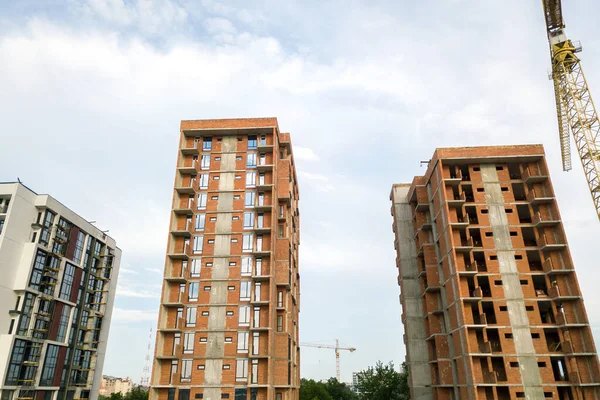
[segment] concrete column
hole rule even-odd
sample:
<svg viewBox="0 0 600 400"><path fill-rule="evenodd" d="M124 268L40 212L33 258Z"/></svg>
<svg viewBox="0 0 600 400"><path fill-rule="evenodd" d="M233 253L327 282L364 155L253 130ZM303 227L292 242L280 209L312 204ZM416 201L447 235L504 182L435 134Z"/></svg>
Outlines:
<svg viewBox="0 0 600 400"><path fill-rule="evenodd" d="M531 334L530 325L526 310L512 243L509 230L508 220L506 216L504 199L494 164L481 164L481 173L489 214L489 218L493 233L499 263L499 267L504 291L514 340L515 348L519 362L520 371L525 394L527 399L544 399L541 377Z"/></svg>

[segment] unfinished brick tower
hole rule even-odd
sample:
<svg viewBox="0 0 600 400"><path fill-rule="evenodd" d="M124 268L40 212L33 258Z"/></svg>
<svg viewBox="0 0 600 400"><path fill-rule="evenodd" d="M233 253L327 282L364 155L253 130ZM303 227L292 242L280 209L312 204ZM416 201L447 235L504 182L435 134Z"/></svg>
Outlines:
<svg viewBox="0 0 600 400"><path fill-rule="evenodd" d="M229 399L244 400L297 400L299 396L299 346L298 337L299 291L298 256L299 234L298 190L290 134L280 132L276 118L182 121L168 246L150 393L151 400Z"/></svg>
<svg viewBox="0 0 600 400"><path fill-rule="evenodd" d="M546 164L543 147L539 145L518 146L455 148L437 149L429 163L425 176L415 177L411 184L393 186L391 195L403 320L412 399L600 399L600 371L595 347Z"/></svg>

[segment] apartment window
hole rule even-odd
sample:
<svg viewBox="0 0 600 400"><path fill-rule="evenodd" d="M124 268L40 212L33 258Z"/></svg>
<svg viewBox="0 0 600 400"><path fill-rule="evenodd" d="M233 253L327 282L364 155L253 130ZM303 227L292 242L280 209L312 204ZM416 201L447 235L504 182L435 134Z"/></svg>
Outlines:
<svg viewBox="0 0 600 400"><path fill-rule="evenodd" d="M284 236L284 227L281 223L279 226L278 224L278 236L279 238L283 238Z"/></svg>
<svg viewBox="0 0 600 400"><path fill-rule="evenodd" d="M216 196L211 196L211 200L218 200L218 195Z"/></svg>
<svg viewBox="0 0 600 400"><path fill-rule="evenodd" d="M258 214L257 219L257 227L259 228L263 228L264 220L264 214L260 213L262 214Z"/></svg>
<svg viewBox="0 0 600 400"><path fill-rule="evenodd" d="M266 183L265 178L265 174L260 174L259 176L259 180L258 184L261 185L265 185Z"/></svg>
<svg viewBox="0 0 600 400"><path fill-rule="evenodd" d="M209 311L202 311L202 316L209 316Z"/></svg>
<svg viewBox="0 0 600 400"><path fill-rule="evenodd" d="M248 136L248 149L256 149L257 147L257 137L256 135L250 136Z"/></svg>
<svg viewBox="0 0 600 400"><path fill-rule="evenodd" d="M201 162L201 169L206 170L208 170L210 167L210 155L202 155Z"/></svg>
<svg viewBox="0 0 600 400"><path fill-rule="evenodd" d="M209 175L207 174L202 174L200 175L200 179L199 188L202 189L207 189L208 187Z"/></svg>
<svg viewBox="0 0 600 400"><path fill-rule="evenodd" d="M181 381L183 382L187 382L191 381L191 377L192 365L193 360L189 359L186 359L182 360Z"/></svg>
<svg viewBox="0 0 600 400"><path fill-rule="evenodd" d="M283 330L283 317L284 316L281 315L277 316L277 330L278 332L282 332Z"/></svg>
<svg viewBox="0 0 600 400"><path fill-rule="evenodd" d="M215 222L216 221L216 217L210 217L210 219L208 219L212 222Z"/></svg>
<svg viewBox="0 0 600 400"><path fill-rule="evenodd" d="M191 266L190 276L193 278L197 278L200 277L201 265L201 259L192 259Z"/></svg>
<svg viewBox="0 0 600 400"><path fill-rule="evenodd" d="M277 307L283 307L283 292L281 291L278 292L277 303Z"/></svg>
<svg viewBox="0 0 600 400"><path fill-rule="evenodd" d="M207 337L203 337L199 339L200 343L207 343Z"/></svg>
<svg viewBox="0 0 600 400"><path fill-rule="evenodd" d="M46 358L44 364L40 381L40 386L53 386L53 383L55 372L58 356L59 346L53 345L48 345L46 353Z"/></svg>
<svg viewBox="0 0 600 400"><path fill-rule="evenodd" d="M255 282L254 295L254 301L261 301L261 284L262 283L258 282L256 284Z"/></svg>
<svg viewBox="0 0 600 400"><path fill-rule="evenodd" d="M276 400L282 400L282 393L276 393Z"/></svg>
<svg viewBox="0 0 600 400"><path fill-rule="evenodd" d="M255 192L254 192L248 191L250 192L245 192L245 207L247 208L254 207L255 201Z"/></svg>
<svg viewBox="0 0 600 400"><path fill-rule="evenodd" d="M248 153L247 156L247 167L249 168L256 167L257 163L257 154L255 153Z"/></svg>
<svg viewBox="0 0 600 400"><path fill-rule="evenodd" d="M254 307L253 323L253 327L258 328L256 327L260 327L260 307Z"/></svg>
<svg viewBox="0 0 600 400"><path fill-rule="evenodd" d="M257 384L258 382L258 360L254 359L253 361L252 359L252 368L251 383L253 384Z"/></svg>
<svg viewBox="0 0 600 400"><path fill-rule="evenodd" d="M232 316L234 315L234 311L227 311L226 314L228 316Z"/></svg>
<svg viewBox="0 0 600 400"><path fill-rule="evenodd" d="M233 339L232 337L225 337L225 342L228 343L232 343Z"/></svg>
<svg viewBox="0 0 600 400"><path fill-rule="evenodd" d="M252 212L245 212L244 215L244 226L243 224L244 229L252 229L254 226L254 213Z"/></svg>
<svg viewBox="0 0 600 400"><path fill-rule="evenodd" d="M75 248L73 257L73 261L78 264L82 263L81 262L81 258L83 253L85 240L86 236L84 232L79 231L77 236Z"/></svg>
<svg viewBox="0 0 600 400"><path fill-rule="evenodd" d="M201 231L205 229L206 214L202 213L196 215L196 219L195 230L197 231Z"/></svg>
<svg viewBox="0 0 600 400"><path fill-rule="evenodd" d="M240 353L248 353L249 347L249 332L245 331L247 332L238 332L237 339L237 352Z"/></svg>
<svg viewBox="0 0 600 400"><path fill-rule="evenodd" d="M204 137L203 140L202 150L204 151L208 151L212 150L212 137Z"/></svg>
<svg viewBox="0 0 600 400"><path fill-rule="evenodd" d="M241 161L242 160L242 156L236 156L236 161Z"/></svg>
<svg viewBox="0 0 600 400"><path fill-rule="evenodd" d="M211 286L205 286L203 287L204 291L209 291L211 290Z"/></svg>
<svg viewBox="0 0 600 400"><path fill-rule="evenodd" d="M181 342L181 332L180 334L179 332L174 334L173 349L173 355L177 354L176 353L177 346L179 346Z"/></svg>
<svg viewBox="0 0 600 400"><path fill-rule="evenodd" d="M200 209L205 209L207 204L207 197L208 199L207 193L199 193L198 195L198 199L197 208Z"/></svg>
<svg viewBox="0 0 600 400"><path fill-rule="evenodd" d="M172 380L174 376L177 372L178 366L178 362L177 360L173 360L171 363L171 370L170 383L172 383Z"/></svg>
<svg viewBox="0 0 600 400"><path fill-rule="evenodd" d="M29 284L30 287L35 290L39 290L41 281L42 280L43 272L46 262L46 253L38 249L36 256L33 266Z"/></svg>
<svg viewBox="0 0 600 400"><path fill-rule="evenodd" d="M250 306L239 306L239 316L238 320L239 322L239 326L249 326L250 320Z"/></svg>
<svg viewBox="0 0 600 400"><path fill-rule="evenodd" d="M251 275L252 273L252 257L242 257L241 262L241 275Z"/></svg>
<svg viewBox="0 0 600 400"><path fill-rule="evenodd" d="M260 156L260 165L266 165L266 155L265 153L261 153Z"/></svg>
<svg viewBox="0 0 600 400"><path fill-rule="evenodd" d="M63 276L63 280L61 286L60 293L59 297L64 300L70 300L73 283L74 280L75 268L77 268L69 263L66 263L65 271Z"/></svg>
<svg viewBox="0 0 600 400"><path fill-rule="evenodd" d="M248 359L237 359L236 362L236 381L247 381L248 375Z"/></svg>
<svg viewBox="0 0 600 400"><path fill-rule="evenodd" d="M214 177L213 175L213 180L220 180L220 176L219 175L215 175Z"/></svg>
<svg viewBox="0 0 600 400"><path fill-rule="evenodd" d="M235 286L228 286L228 290L230 291L234 291L235 290Z"/></svg>
<svg viewBox="0 0 600 400"><path fill-rule="evenodd" d="M250 252L252 251L253 239L253 234L251 233L247 233L243 234L243 246L242 251L245 252Z"/></svg>
<svg viewBox="0 0 600 400"><path fill-rule="evenodd" d="M237 265L235 261L230 261L229 264L229 266L235 266ZM236 241L237 243L237 240Z"/></svg>
<svg viewBox="0 0 600 400"><path fill-rule="evenodd" d="M56 341L60 342L64 342L69 322L71 310L71 306L64 304L61 313Z"/></svg>
<svg viewBox="0 0 600 400"><path fill-rule="evenodd" d="M215 239L209 239L208 242L208 244L214 244L215 243Z"/></svg>
<svg viewBox="0 0 600 400"><path fill-rule="evenodd" d="M263 239L262 235L257 235L256 246L256 251L260 252L261 250L262 252L262 247Z"/></svg>
<svg viewBox="0 0 600 400"><path fill-rule="evenodd" d="M259 276L263 275L262 268L262 258L257 258L256 261L256 271L255 275Z"/></svg>
<svg viewBox="0 0 600 400"><path fill-rule="evenodd" d="M264 198L265 198L264 193L259 193L258 196L258 206L263 206L265 205Z"/></svg>
<svg viewBox="0 0 600 400"><path fill-rule="evenodd" d="M246 174L246 187L254 187L256 184L256 172L252 171L247 171Z"/></svg>
<svg viewBox="0 0 600 400"><path fill-rule="evenodd" d="M245 301L249 301L250 299L251 286L251 282L249 281L241 281L240 284L240 300Z"/></svg>
<svg viewBox="0 0 600 400"><path fill-rule="evenodd" d="M194 333L192 332L187 332L185 333L184 334L184 342L183 353L186 354L192 354L194 349Z"/></svg>
<svg viewBox="0 0 600 400"><path fill-rule="evenodd" d="M194 241L193 252L196 253L202 253L203 243L203 236L201 235L197 235L199 236L194 236Z"/></svg>
<svg viewBox="0 0 600 400"><path fill-rule="evenodd" d="M240 219L239 216L233 216L232 219L234 221L238 221Z"/></svg>
<svg viewBox="0 0 600 400"><path fill-rule="evenodd" d="M234 195L234 200L238 200L242 198L241 197L240 195Z"/></svg>
<svg viewBox="0 0 600 400"><path fill-rule="evenodd" d="M282 218L284 217L284 207L283 205L279 205L279 217Z"/></svg>
<svg viewBox="0 0 600 400"><path fill-rule="evenodd" d="M198 301L198 297L199 283L197 282L190 282L189 286L188 299L190 301Z"/></svg>
<svg viewBox="0 0 600 400"><path fill-rule="evenodd" d="M196 323L197 311L197 307L193 306L195 307L187 307L186 312L186 327L195 327Z"/></svg>
<svg viewBox="0 0 600 400"><path fill-rule="evenodd" d="M49 210L47 210L45 216L40 236L39 243L44 246L48 245L51 232L51 228L54 222L56 214Z"/></svg>

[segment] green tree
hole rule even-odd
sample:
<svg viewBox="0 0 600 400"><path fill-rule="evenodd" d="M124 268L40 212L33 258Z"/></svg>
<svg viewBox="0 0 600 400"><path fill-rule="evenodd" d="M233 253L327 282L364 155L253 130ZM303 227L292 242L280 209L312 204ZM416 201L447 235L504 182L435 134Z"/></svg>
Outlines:
<svg viewBox="0 0 600 400"><path fill-rule="evenodd" d="M403 363L403 372L397 372L392 361L385 365L379 360L374 367L370 367L362 372L357 386L360 392L360 400L410 400L410 391L408 385L408 374L405 366Z"/></svg>
<svg viewBox="0 0 600 400"><path fill-rule="evenodd" d="M334 400L327 390L325 384L312 380L302 379L300 389L300 400Z"/></svg>
<svg viewBox="0 0 600 400"><path fill-rule="evenodd" d="M128 392L125 396L124 400L148 400L148 391L147 391L142 388L138 386L132 389L132 391Z"/></svg>
<svg viewBox="0 0 600 400"><path fill-rule="evenodd" d="M335 400L356 400L358 399L357 395L348 388L345 384L340 382L335 378L331 377L324 385L327 391L331 396Z"/></svg>

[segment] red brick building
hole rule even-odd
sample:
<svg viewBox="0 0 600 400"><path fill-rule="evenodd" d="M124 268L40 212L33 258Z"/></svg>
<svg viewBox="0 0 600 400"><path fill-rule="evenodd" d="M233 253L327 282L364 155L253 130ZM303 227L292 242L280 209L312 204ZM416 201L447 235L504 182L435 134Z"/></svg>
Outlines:
<svg viewBox="0 0 600 400"><path fill-rule="evenodd" d="M597 354L546 163L543 147L539 145L436 149L424 176L415 177L411 184L393 186L391 195L401 302L412 398L425 399L600 399L600 371Z"/></svg>
<svg viewBox="0 0 600 400"><path fill-rule="evenodd" d="M299 289L298 256L299 236L298 187L290 135L280 132L276 118L182 121L170 228L150 394L152 400L222 399L297 400L299 395L299 344L298 339Z"/></svg>

